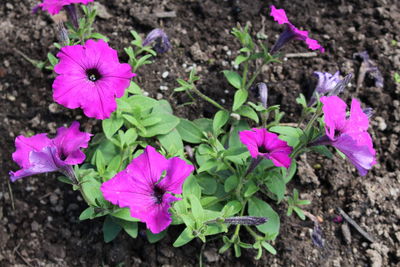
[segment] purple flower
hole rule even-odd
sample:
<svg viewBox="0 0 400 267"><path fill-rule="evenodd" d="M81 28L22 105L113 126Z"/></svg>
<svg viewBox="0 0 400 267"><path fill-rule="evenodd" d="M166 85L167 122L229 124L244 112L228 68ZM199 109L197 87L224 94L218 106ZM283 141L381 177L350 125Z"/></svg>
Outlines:
<svg viewBox="0 0 400 267"><path fill-rule="evenodd" d="M361 85L365 77L366 73L370 73L369 74L375 81L375 86L378 87L383 88L384 84L384 79L381 72L379 70L375 63L370 59L368 54L367 51L362 51L364 52L356 53L352 56L355 57L359 57L362 59L362 63L360 68L359 75L357 82L357 88L361 87Z"/></svg>
<svg viewBox="0 0 400 267"><path fill-rule="evenodd" d="M155 42L154 46L153 47L156 52L160 54L164 53L171 49L172 46L167 35L162 29L156 28L149 33L145 39L142 44L142 46L148 46L152 43Z"/></svg>
<svg viewBox="0 0 400 267"><path fill-rule="evenodd" d="M273 54L278 51L287 43L292 40L302 40L307 44L309 49L314 50L319 50L323 53L325 50L317 41L308 37L308 31L302 31L298 29L289 21L287 17L284 9L276 9L274 5L271 5L271 11L270 15L280 24L286 24L286 30L281 34L279 38L275 44L272 48L270 53Z"/></svg>
<svg viewBox="0 0 400 267"><path fill-rule="evenodd" d="M171 202L181 200L170 193L181 194L184 181L193 171L194 167L178 157L167 159L156 151L153 147L147 146L142 154L136 158L128 165L126 169L120 172L110 180L102 184L101 189L105 199L121 207L129 207L130 211L132 217L137 218L146 223L151 232L158 233L167 228L172 221L171 215L168 211Z"/></svg>
<svg viewBox="0 0 400 267"><path fill-rule="evenodd" d="M38 9L38 8L42 8L42 10L47 11L52 15L55 15L59 13L63 7L71 5L75 3L80 3L86 5L90 2L93 2L93 0L44 0L39 4L34 7L33 10L34 14Z"/></svg>
<svg viewBox="0 0 400 267"><path fill-rule="evenodd" d="M80 132L78 122L73 122L69 128L59 127L55 139L49 139L45 133L35 135L31 137L18 136L15 141L16 147L16 151L12 154L13 159L22 169L16 172L10 172L10 178L13 182L24 177L47 172L60 171L71 179L75 179L73 174L72 165L81 164L85 159L85 155L79 148L87 148L88 143L92 135L84 132Z"/></svg>
<svg viewBox="0 0 400 267"><path fill-rule="evenodd" d="M284 166L288 169L291 163L291 159L289 155L292 151L292 147L288 146L286 142L282 140L278 139L278 135L269 132L265 129L260 129L254 128L252 129L239 132L239 136L242 143L249 149L250 155L254 158L263 157L272 160L273 164L278 167Z"/></svg>
<svg viewBox="0 0 400 267"><path fill-rule="evenodd" d="M338 70L333 76L332 74L325 72L314 72L314 75L318 77L318 82L313 94L309 102L309 106L313 105L316 101L316 93L320 96L326 94L334 89L341 80L339 76L340 74Z"/></svg>
<svg viewBox="0 0 400 267"><path fill-rule="evenodd" d="M254 92L255 96L255 97L259 97L262 104L264 108L267 108L268 93L268 89L266 84L262 82L258 83L254 86L249 89Z"/></svg>
<svg viewBox="0 0 400 267"><path fill-rule="evenodd" d="M53 97L56 102L68 108L74 109L80 107L82 108L86 116L101 119L108 118L117 106L115 99L123 96L125 89L130 85L130 80L135 74L131 72L131 68L129 64L121 64L118 58L117 51L111 48L107 43L102 40L95 41L89 40L83 45L64 46L57 55L60 60L54 69L58 75L53 84Z"/></svg>
<svg viewBox="0 0 400 267"><path fill-rule="evenodd" d="M373 147L372 139L371 138L367 131L369 124L368 116L364 113L358 100L354 99L352 101L349 118L347 116L346 111L347 107L346 103L337 96L329 96L320 98L323 105L324 118L326 131L326 135L315 141L312 145L319 145L328 144L335 147L347 156L352 163L357 169L360 175L364 176L367 172L376 163L375 156L376 153Z"/></svg>

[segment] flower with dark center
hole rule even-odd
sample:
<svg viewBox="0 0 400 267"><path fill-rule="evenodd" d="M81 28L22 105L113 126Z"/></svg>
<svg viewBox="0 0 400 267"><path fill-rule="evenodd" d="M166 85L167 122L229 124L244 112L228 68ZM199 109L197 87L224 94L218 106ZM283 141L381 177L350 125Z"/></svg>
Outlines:
<svg viewBox="0 0 400 267"><path fill-rule="evenodd" d="M59 127L55 139L49 139L46 134L38 134L31 137L18 136L15 142L16 146L16 150L13 154L13 160L18 163L22 169L16 172L10 172L10 179L14 181L24 177L47 172L59 171L68 177L74 182L76 182L72 167L74 165L82 163L85 159L85 155L79 148L86 148L92 135L79 130L79 122L73 122L69 128Z"/></svg>
<svg viewBox="0 0 400 267"><path fill-rule="evenodd" d="M323 105L323 108L326 134L311 143L311 146L320 145L331 145L335 147L347 156L348 158L357 169L360 175L365 176L367 172L376 163L375 156L376 153L374 149L371 137L368 133L369 121L368 117L364 112L358 100L354 99L352 101L349 118L346 113L347 106L345 102L336 96L325 96L320 99Z"/></svg>
<svg viewBox="0 0 400 267"><path fill-rule="evenodd" d="M249 151L251 156L255 159L261 157L272 160L273 164L279 167L284 166L288 169L291 163L291 159L289 156L292 151L292 147L288 146L286 141L280 140L277 134L269 132L265 129L260 129L254 128L252 129L239 132L240 141L247 147Z"/></svg>
<svg viewBox="0 0 400 267"><path fill-rule="evenodd" d="M102 40L95 41L89 40L83 45L64 46L57 55L59 63L53 68L58 75L53 84L53 97L56 102L68 108L74 109L79 107L82 108L86 116L101 119L108 118L117 106L115 99L123 96L126 88L129 87L131 78L136 75L131 72L131 66L125 63L121 64L118 58L117 51L111 48L107 43Z"/></svg>
<svg viewBox="0 0 400 267"><path fill-rule="evenodd" d="M131 216L145 222L150 231L154 233L158 233L164 230L172 221L171 215L168 211L171 203L180 200L180 199L171 194L182 194L182 186L187 177L191 174L194 168L183 160L177 157L167 159L156 151L153 147L147 146L142 154L133 160L127 167L101 186L101 190L105 199L121 207L129 207Z"/></svg>

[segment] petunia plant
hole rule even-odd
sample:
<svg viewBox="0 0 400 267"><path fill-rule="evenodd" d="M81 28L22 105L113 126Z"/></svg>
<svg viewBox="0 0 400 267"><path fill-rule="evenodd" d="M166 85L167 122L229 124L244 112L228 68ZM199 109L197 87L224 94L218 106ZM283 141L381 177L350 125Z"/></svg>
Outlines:
<svg viewBox="0 0 400 267"><path fill-rule="evenodd" d="M206 243L210 236L218 235L222 238L221 254L232 247L237 258L244 249L254 249L258 260L265 251L276 254L273 244L279 233L280 225L279 205L287 207L287 217L294 213L302 220L306 218L302 208L311 202L300 198L299 191L288 192L287 185L295 177L298 157L304 153L320 153L332 158L332 146L342 156L349 159L361 175L366 175L376 162L372 140L367 131L372 110L362 107L358 99L353 99L348 115L346 103L338 97L351 79L351 73L341 80L339 71L334 74L317 72L318 83L309 100L301 94L296 100L302 109L300 120L290 125L281 122L284 115L278 103L268 105L268 86L258 78L264 64L280 64L282 54L276 53L292 40L302 40L310 49L324 52L324 48L305 31L298 30L287 18L285 11L271 6L271 16L286 28L270 50L265 40L254 41L249 26L233 28L232 33L242 46L235 60L238 71L224 69L223 74L229 85L236 89L231 106L224 105L206 95L197 86L198 76L193 68L188 77L176 80L179 85L174 92L199 96L199 101L205 101L215 108L215 114L208 118L200 117L194 120L177 117L168 101L154 99L145 95L135 79L135 74L143 65L150 64L172 47L167 35L162 29L153 29L144 40L135 30L131 32L134 39L125 51L129 58L128 63L120 63L117 51L109 46L106 38L88 38L95 11L87 12L90 8L85 6L85 14L76 27L68 27L68 41L57 45L59 49L55 56L49 57L54 70L53 95L54 101L70 109L81 108L86 116L101 120L102 132L93 135L79 130L79 123L74 121L69 128L60 127L53 140L42 133L31 137L17 136L13 159L23 169L9 173L12 181L36 174L59 171L62 175L58 180L71 184L74 190L79 190L89 207L80 214L80 220L104 217L103 228L105 242L111 242L122 229L133 238L137 237L139 228L144 228L150 242L156 242L164 236L171 225L180 225L181 233L173 244L177 248L197 238ZM65 1L65 5L54 7L59 10L80 1ZM48 5L53 1L47 0L39 6L51 12Z"/></svg>

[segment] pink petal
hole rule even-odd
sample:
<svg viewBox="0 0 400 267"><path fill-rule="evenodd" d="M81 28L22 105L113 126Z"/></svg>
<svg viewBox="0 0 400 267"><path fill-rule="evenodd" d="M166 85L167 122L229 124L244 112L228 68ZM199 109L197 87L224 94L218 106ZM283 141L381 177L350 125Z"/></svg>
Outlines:
<svg viewBox="0 0 400 267"><path fill-rule="evenodd" d="M276 21L280 24L289 23L289 20L288 20L284 9L276 9L274 5L272 5L270 6L271 10L270 14L274 19Z"/></svg>
<svg viewBox="0 0 400 267"><path fill-rule="evenodd" d="M79 148L87 148L90 139L92 135L86 132L82 132L79 130L80 124L76 121L71 124L69 128L60 127L57 131L57 135L52 142L58 147L59 153L62 153L66 158L64 162L71 165L79 164L83 162L85 158L85 154Z"/></svg>
<svg viewBox="0 0 400 267"><path fill-rule="evenodd" d="M276 151L269 153L269 154L268 158L271 159L275 166L289 168L291 164L291 159L288 155L292 152L286 153L289 151Z"/></svg>
<svg viewBox="0 0 400 267"><path fill-rule="evenodd" d="M319 41L309 38L307 38L306 41L306 43L311 50L320 50L321 53L324 53L325 51L325 49L317 42Z"/></svg>
<svg viewBox="0 0 400 267"><path fill-rule="evenodd" d="M248 149L250 153L250 154L253 158L257 158L259 154L258 146L259 146L257 141L260 141L257 139L260 139L258 134L254 130L247 130L239 132L239 136L240 140ZM260 144L262 143L261 141Z"/></svg>
<svg viewBox="0 0 400 267"><path fill-rule="evenodd" d="M192 165L188 164L183 160L177 157L175 157L168 160L168 167L166 176L159 182L159 186L165 190L171 192L175 194L182 194L182 186L187 177L193 172L194 168Z"/></svg>
<svg viewBox="0 0 400 267"><path fill-rule="evenodd" d="M343 131L346 127L346 110L347 106L345 102L336 96L332 96L326 97L325 96L320 99L323 104L324 119L326 127L326 133L333 141L335 137L335 130Z"/></svg>
<svg viewBox="0 0 400 267"><path fill-rule="evenodd" d="M356 132L367 131L369 127L369 121L368 117L363 111L360 103L357 99L353 98L352 100L350 114L346 127L346 132L350 132L352 133Z"/></svg>
<svg viewBox="0 0 400 267"><path fill-rule="evenodd" d="M21 135L17 137L15 141L16 149L16 150L12 155L13 160L21 167L24 168L28 168L30 165L29 159L29 155L31 151L41 151L44 147L49 145L51 144L51 140L47 137L47 134L43 133L42 134L38 134L31 137L25 137Z"/></svg>

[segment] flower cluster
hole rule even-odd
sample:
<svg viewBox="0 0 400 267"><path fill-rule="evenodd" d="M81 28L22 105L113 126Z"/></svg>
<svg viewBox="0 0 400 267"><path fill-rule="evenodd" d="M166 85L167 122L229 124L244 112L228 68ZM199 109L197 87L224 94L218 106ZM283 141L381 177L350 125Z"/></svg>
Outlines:
<svg viewBox="0 0 400 267"><path fill-rule="evenodd" d="M42 173L60 171L74 181L75 177L70 166L82 163L85 159L85 154L79 149L83 148L87 148L91 136L91 134L79 131L79 122L73 122L69 128L59 127L55 139L49 139L45 133L35 135L31 137L19 136L15 140L16 150L12 155L13 159L22 169L16 172L10 172L10 177L13 182L24 177Z"/></svg>

